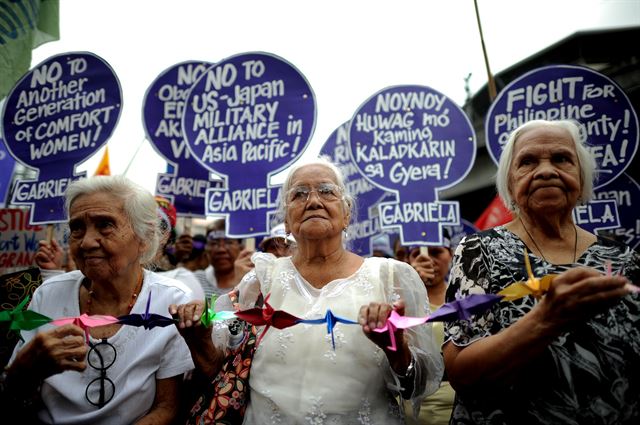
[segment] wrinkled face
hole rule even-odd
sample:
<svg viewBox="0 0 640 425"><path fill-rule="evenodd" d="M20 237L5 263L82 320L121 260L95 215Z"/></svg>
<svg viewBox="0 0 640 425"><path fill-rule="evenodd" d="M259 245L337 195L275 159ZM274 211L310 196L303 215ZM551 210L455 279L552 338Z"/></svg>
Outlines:
<svg viewBox="0 0 640 425"><path fill-rule="evenodd" d="M529 130L521 135L515 143L509 174L509 190L512 198L523 213L531 215L541 215L559 213L570 213L575 206L580 196L582 185L580 174L580 166L573 142L569 133L565 129L548 127Z"/></svg>
<svg viewBox="0 0 640 425"><path fill-rule="evenodd" d="M234 270L234 263L238 256L242 248L240 241L236 239L222 238L208 238L206 246L206 250L208 254L210 262L216 272L224 274L228 273Z"/></svg>
<svg viewBox="0 0 640 425"><path fill-rule="evenodd" d="M286 195L286 208L285 227L286 231L292 233L295 238L316 239L322 239L341 235L342 230L349 224L349 214L344 205L342 193L336 183L336 178L331 169L321 165L313 165L303 166L296 171L291 180L291 188Z"/></svg>
<svg viewBox="0 0 640 425"><path fill-rule="evenodd" d="M140 266L140 259L146 246L135 234L124 211L124 202L110 195L103 192L78 196L70 207L69 227L70 231L69 243L71 254L79 270L92 281L98 282L126 276Z"/></svg>

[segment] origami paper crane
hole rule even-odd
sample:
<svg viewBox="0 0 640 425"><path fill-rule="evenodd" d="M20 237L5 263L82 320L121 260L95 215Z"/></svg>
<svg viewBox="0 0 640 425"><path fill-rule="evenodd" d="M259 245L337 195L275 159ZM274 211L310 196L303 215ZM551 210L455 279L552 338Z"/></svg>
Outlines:
<svg viewBox="0 0 640 425"><path fill-rule="evenodd" d="M472 294L465 297L446 303L429 315L426 322L433 322L437 321L444 322L459 320L469 320L470 316L476 314L483 312L502 299L502 295L486 294Z"/></svg>
<svg viewBox="0 0 640 425"><path fill-rule="evenodd" d="M86 341L89 341L89 328L102 326L119 323L118 319L112 316L102 315L92 315L90 316L85 313L79 316L62 318L50 321L53 324L59 326L67 324L73 324L83 329L85 333Z"/></svg>
<svg viewBox="0 0 640 425"><path fill-rule="evenodd" d="M205 308L201 317L201 324L206 327L210 326L212 322L226 320L235 319L236 317L235 313L228 311L215 312L213 309L217 296L214 293L211 297L211 302L209 303L208 299L205 298Z"/></svg>
<svg viewBox="0 0 640 425"><path fill-rule="evenodd" d="M373 331L379 333L388 332L390 337L390 344L387 348L393 351L397 350L395 335L395 331L398 329L404 329L422 324L424 324L429 318L429 316L423 317L417 317L401 316L393 309L384 326L380 328L373 329Z"/></svg>
<svg viewBox="0 0 640 425"><path fill-rule="evenodd" d="M118 318L119 323L138 327L142 326L146 329L151 329L155 327L165 327L176 323L176 319L153 313L149 313L151 297L151 293L149 293L145 313L136 313L120 316Z"/></svg>
<svg viewBox="0 0 640 425"><path fill-rule="evenodd" d="M545 294L549 289L553 280L558 274L549 274L539 279L534 277L526 248L524 249L524 258L528 279L526 282L516 282L506 287L497 294L502 295L504 301L512 301L528 295L532 295L537 298Z"/></svg>
<svg viewBox="0 0 640 425"><path fill-rule="evenodd" d="M327 309L326 313L324 318L314 319L308 319L300 320L299 323L314 324L322 324L326 323L327 327L327 333L331 333L332 346L335 351L335 342L333 330L337 323L353 324L357 324L357 322L334 315L330 309Z"/></svg>
<svg viewBox="0 0 640 425"><path fill-rule="evenodd" d="M274 310L268 302L270 294L264 299L264 308L253 308L235 312L234 315L238 318L256 326L266 326L256 342L256 347L269 329L272 326L278 329L283 329L294 325L300 321L301 319L286 312L281 310Z"/></svg>
<svg viewBox="0 0 640 425"><path fill-rule="evenodd" d="M23 310L27 304L30 297L28 296L15 307L11 310L7 310L0 312L0 322L9 322L9 329L14 330L31 330L52 321L52 319L34 311L28 310Z"/></svg>

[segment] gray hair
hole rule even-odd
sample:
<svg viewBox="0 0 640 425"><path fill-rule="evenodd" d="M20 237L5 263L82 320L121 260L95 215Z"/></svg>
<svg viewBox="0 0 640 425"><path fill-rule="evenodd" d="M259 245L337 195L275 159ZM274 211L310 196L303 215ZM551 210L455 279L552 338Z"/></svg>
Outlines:
<svg viewBox="0 0 640 425"><path fill-rule="evenodd" d="M159 219L156 211L157 207L156 201L150 192L123 176L95 176L85 179L80 179L73 182L68 186L65 196L65 209L69 212L75 201L80 196L98 193L105 193L123 201L125 215L138 239L146 244L146 248L141 257L141 263L145 265L151 263L155 256L162 236L159 224Z"/></svg>
<svg viewBox="0 0 640 425"><path fill-rule="evenodd" d="M354 212L356 208L356 203L355 199L348 190L345 184L345 179L343 174L339 167L326 155L322 155L309 161L298 163L290 168L281 190L281 195L278 204L278 208L274 218L274 224L284 222L287 208L286 199L286 194L290 191L293 177L297 171L304 167L315 165L324 167L330 170L335 175L336 184L342 192L342 202L344 212L349 214L351 220L354 220Z"/></svg>
<svg viewBox="0 0 640 425"><path fill-rule="evenodd" d="M596 177L596 163L594 158L587 147L586 134L581 124L573 120L560 120L556 121L538 120L532 120L521 125L512 132L509 137L500 156L496 178L496 187L499 195L508 209L517 214L518 209L509 192L509 183L508 178L513 156L513 149L516 142L522 134L530 130L546 127L560 128L566 130L569 134L574 143L579 165L582 188L580 198L581 202L588 202L593 196L593 188Z"/></svg>

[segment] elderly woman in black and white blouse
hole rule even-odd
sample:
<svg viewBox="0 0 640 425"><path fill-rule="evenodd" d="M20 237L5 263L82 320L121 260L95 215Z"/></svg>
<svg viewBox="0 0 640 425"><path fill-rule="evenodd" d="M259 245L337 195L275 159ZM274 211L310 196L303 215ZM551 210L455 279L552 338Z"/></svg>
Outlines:
<svg viewBox="0 0 640 425"><path fill-rule="evenodd" d="M446 324L443 350L448 377L457 394L451 424L640 424L640 297L634 284L640 282L640 256L631 248L585 231L573 223L572 212L578 203L588 201L591 196L595 163L586 147L584 135L573 121L531 121L513 131L505 146L498 167L497 185L500 196L516 217L505 225L466 237L459 245L454 256L447 297L452 300L456 294L497 293L514 282L527 280L524 255L528 255L535 277L556 273L548 293L538 298L531 295L508 302L501 302L485 313L469 320Z"/></svg>

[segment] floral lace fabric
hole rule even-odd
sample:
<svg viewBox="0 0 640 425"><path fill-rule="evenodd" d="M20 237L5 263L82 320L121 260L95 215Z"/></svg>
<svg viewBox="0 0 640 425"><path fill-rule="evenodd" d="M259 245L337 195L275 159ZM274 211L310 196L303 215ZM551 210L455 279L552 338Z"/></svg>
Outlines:
<svg viewBox="0 0 640 425"><path fill-rule="evenodd" d="M339 323L334 329L335 351L326 325L299 324L282 330L269 328L254 355L250 378L250 402L245 414L245 424L400 424L405 422L396 401L395 381L385 354L365 336L360 325ZM358 271L351 276L330 282L321 289L314 288L299 274L289 258L278 259L268 254L255 254L252 259L256 267L255 280L242 283L240 300L248 300L256 293L270 294L269 303L274 309L286 311L301 318L312 319L323 317L329 308L337 316L356 321L361 306L373 301L391 302L399 297L407 301L406 315L423 316L429 313L426 292L418 276L410 266L396 261L377 258L366 259ZM412 401L419 403L425 395L435 390L442 374L441 356L431 336L430 327L425 326L412 329L408 334L411 349L416 359L416 381ZM216 305L216 310L225 309L228 302L222 297ZM224 343L223 337L217 343Z"/></svg>

